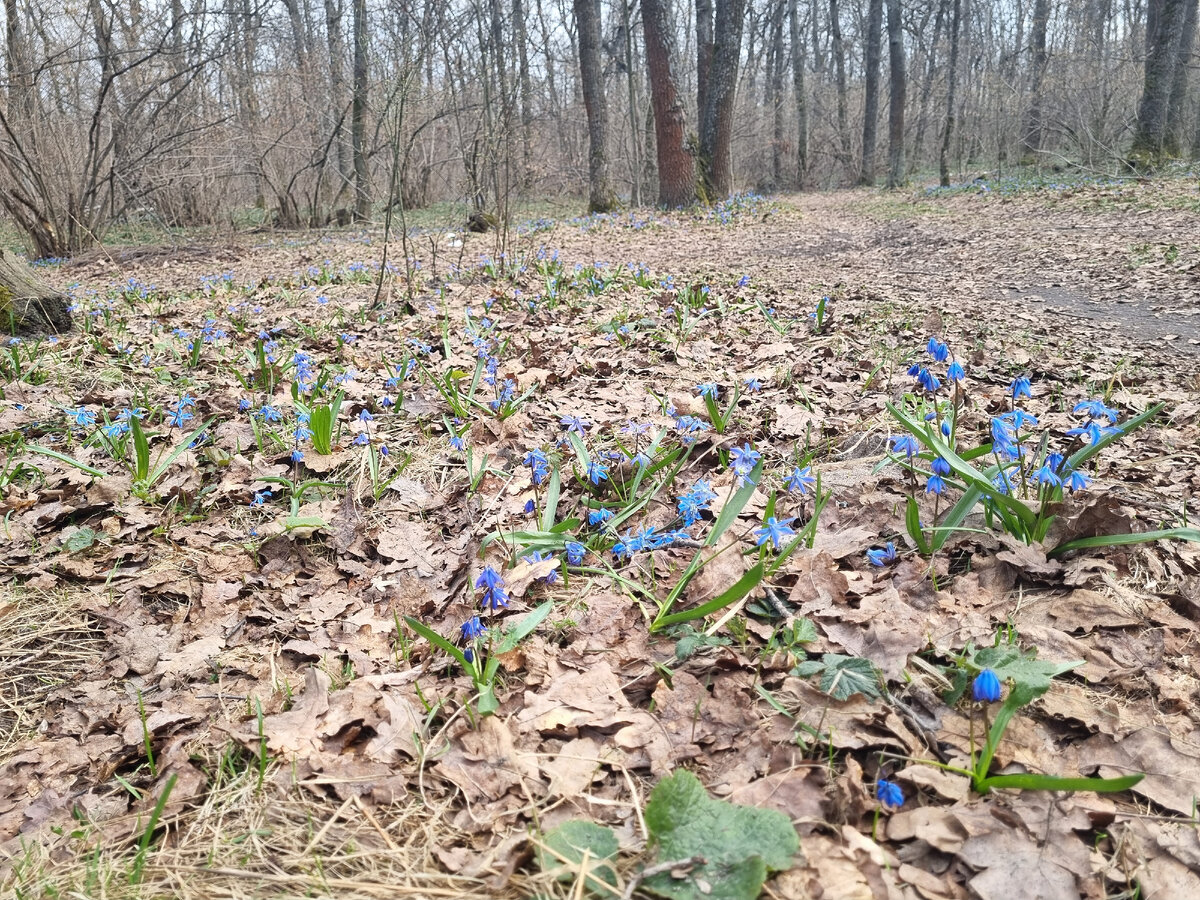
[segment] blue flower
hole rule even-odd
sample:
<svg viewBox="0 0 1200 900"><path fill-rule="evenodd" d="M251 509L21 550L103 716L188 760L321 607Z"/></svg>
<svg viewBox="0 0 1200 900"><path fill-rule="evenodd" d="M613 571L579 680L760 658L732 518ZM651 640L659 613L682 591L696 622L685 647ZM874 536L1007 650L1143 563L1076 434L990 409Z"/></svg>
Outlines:
<svg viewBox="0 0 1200 900"><path fill-rule="evenodd" d="M480 637L486 633L487 629L482 623L479 616L476 615L462 624L461 629L461 633L464 640L472 641Z"/></svg>
<svg viewBox="0 0 1200 900"><path fill-rule="evenodd" d="M547 458L543 452L539 449L535 449L527 452L523 460L524 464L531 468L531 472L532 480L535 485L539 485L545 480L549 473L549 463Z"/></svg>
<svg viewBox="0 0 1200 900"><path fill-rule="evenodd" d="M262 406L258 412L262 420L266 422L278 422L282 421L282 412L276 407L268 403Z"/></svg>
<svg viewBox="0 0 1200 900"><path fill-rule="evenodd" d="M990 427L993 451L996 455L1009 460L1016 459L1019 455L1012 427L1002 418L992 418Z"/></svg>
<svg viewBox="0 0 1200 900"><path fill-rule="evenodd" d="M566 555L568 564L575 566L581 565L587 552L586 548L582 543L573 541L568 541L565 546Z"/></svg>
<svg viewBox="0 0 1200 900"><path fill-rule="evenodd" d="M1000 682L995 672L988 668L984 668L974 679L972 685L972 698L977 702L991 703L999 700L1002 692Z"/></svg>
<svg viewBox="0 0 1200 900"><path fill-rule="evenodd" d="M934 474L928 479L925 488L925 492L940 495L946 490L946 484L942 476Z"/></svg>
<svg viewBox="0 0 1200 900"><path fill-rule="evenodd" d="M931 371L923 367L919 369L916 377L918 381L925 390L931 393L936 392L940 387L940 381Z"/></svg>
<svg viewBox="0 0 1200 900"><path fill-rule="evenodd" d="M167 425L171 427L182 428L188 420L194 418L193 414L188 412L181 405L176 409L171 411L166 420Z"/></svg>
<svg viewBox="0 0 1200 900"><path fill-rule="evenodd" d="M947 378L956 382L961 382L965 380L965 372L963 366L957 361L953 361L948 368L947 373Z"/></svg>
<svg viewBox="0 0 1200 900"><path fill-rule="evenodd" d="M568 432L573 431L583 436L586 429L591 427L591 423L575 415L565 415L560 419L560 423Z"/></svg>
<svg viewBox="0 0 1200 900"><path fill-rule="evenodd" d="M751 392L757 392L762 389L763 385L760 379L756 377L752 377L744 379L743 383L746 389Z"/></svg>
<svg viewBox="0 0 1200 900"><path fill-rule="evenodd" d="M359 433L354 439L352 443L355 446L366 446L370 441L369 436L365 433Z"/></svg>
<svg viewBox="0 0 1200 900"><path fill-rule="evenodd" d="M596 526L603 523L612 518L614 514L611 510L604 508L590 510L588 514L588 522L590 526Z"/></svg>
<svg viewBox="0 0 1200 900"><path fill-rule="evenodd" d="M1044 464L1033 473L1033 478L1037 483L1054 487L1060 487L1062 483L1062 479L1048 464Z"/></svg>
<svg viewBox="0 0 1200 900"><path fill-rule="evenodd" d="M302 424L298 424L294 430L294 439L298 442L310 439L313 435L313 430Z"/></svg>
<svg viewBox="0 0 1200 900"><path fill-rule="evenodd" d="M304 454L298 447L291 452L291 460L294 464L300 462L304 460Z"/></svg>
<svg viewBox="0 0 1200 900"><path fill-rule="evenodd" d="M531 564L556 559L552 554L534 550L531 554L521 557L522 561ZM540 580L547 584L553 584L557 582L558 578L558 572L556 567L540 579Z"/></svg>
<svg viewBox="0 0 1200 900"><path fill-rule="evenodd" d="M764 527L756 529L754 533L757 537L756 545L761 546L769 540L775 549L779 549L782 542L787 538L795 535L795 531L790 527L790 523L794 521L794 517L780 521L774 516L769 516L764 523Z"/></svg>
<svg viewBox="0 0 1200 900"><path fill-rule="evenodd" d="M260 507L264 505L266 501L272 494L271 489L267 488L253 494L253 498L250 502L250 507Z"/></svg>
<svg viewBox="0 0 1200 900"><path fill-rule="evenodd" d="M897 553L893 542L888 542L885 549L871 549L866 552L868 559L872 565L881 567L893 561L897 558Z"/></svg>
<svg viewBox="0 0 1200 900"><path fill-rule="evenodd" d="M1074 414L1086 413L1092 419L1107 418L1110 422L1115 423L1119 417L1118 411L1105 405L1102 400L1096 399L1094 400L1082 401L1076 404L1073 409Z"/></svg>
<svg viewBox="0 0 1200 900"><path fill-rule="evenodd" d="M490 565L485 567L475 582L475 588L482 591L481 605L483 609L494 611L500 608L507 608L510 598L504 589L502 576Z"/></svg>
<svg viewBox="0 0 1200 900"><path fill-rule="evenodd" d="M602 464L596 461L591 461L588 465L588 469L587 473L589 481L594 485L598 485L603 481L608 480L608 472L606 467Z"/></svg>
<svg viewBox="0 0 1200 900"><path fill-rule="evenodd" d="M701 397L710 398L714 400L718 399L719 395L719 385L714 382L707 382L696 385L696 390Z"/></svg>
<svg viewBox="0 0 1200 900"><path fill-rule="evenodd" d="M527 516L533 513L535 509L535 504L533 498L527 500L524 506L524 512Z"/></svg>
<svg viewBox="0 0 1200 900"><path fill-rule="evenodd" d="M895 809L903 806L905 799L901 788L894 782L882 778L877 781L876 788L876 797L886 809Z"/></svg>
<svg viewBox="0 0 1200 900"><path fill-rule="evenodd" d="M69 407L64 409L64 411L68 417L73 420L74 424L79 426L88 427L92 426L96 423L96 418L94 413L82 407L74 408Z"/></svg>
<svg viewBox="0 0 1200 900"><path fill-rule="evenodd" d="M951 468L948 462L943 458L939 456L934 458L931 464L931 469L934 475L946 476L951 473Z"/></svg>
<svg viewBox="0 0 1200 900"><path fill-rule="evenodd" d="M1089 486L1089 478L1085 474L1072 469L1063 482L1063 486L1072 492L1085 489Z"/></svg>
<svg viewBox="0 0 1200 900"><path fill-rule="evenodd" d="M918 443L915 438L910 435L905 434L896 437L892 439L892 452L895 454L903 453L906 457L910 459L919 452L920 448Z"/></svg>
<svg viewBox="0 0 1200 900"><path fill-rule="evenodd" d="M373 421L373 415L365 408L360 411L358 418L360 422L366 423L367 422Z"/></svg>
<svg viewBox="0 0 1200 900"><path fill-rule="evenodd" d="M1020 376L1011 383L1009 391L1014 401L1022 397L1032 398L1031 386L1031 382L1029 378L1025 376Z"/></svg>
<svg viewBox="0 0 1200 900"><path fill-rule="evenodd" d="M785 486L789 492L796 492L803 496L807 495L809 491L816 483L816 477L811 472L811 467L806 467L802 469L799 467L795 467L785 480Z"/></svg>
<svg viewBox="0 0 1200 900"><path fill-rule="evenodd" d="M761 456L761 454L751 448L748 442L741 447L733 447L730 452L730 459L731 467L735 473L738 481L748 480Z"/></svg>
<svg viewBox="0 0 1200 900"><path fill-rule="evenodd" d="M456 451L461 452L465 451L466 447L465 441L462 436L452 434L448 436L448 442L451 448Z"/></svg>
<svg viewBox="0 0 1200 900"><path fill-rule="evenodd" d="M947 344L931 336L928 340L926 347L927 352L938 362L943 362L949 358L949 349Z"/></svg>

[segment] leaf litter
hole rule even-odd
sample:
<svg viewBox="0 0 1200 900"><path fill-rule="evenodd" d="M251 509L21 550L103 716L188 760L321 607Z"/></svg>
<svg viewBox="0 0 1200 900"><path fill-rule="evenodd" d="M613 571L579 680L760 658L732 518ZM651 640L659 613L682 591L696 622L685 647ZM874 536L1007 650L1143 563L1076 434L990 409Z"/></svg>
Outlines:
<svg viewBox="0 0 1200 900"><path fill-rule="evenodd" d="M409 317L402 275L390 279L381 309L360 265L378 260L380 235L349 233L222 247L225 287L198 290L197 254L81 259L50 275L74 286L82 329L37 347L45 379L7 373L0 411L10 458L37 471L4 470L5 544L0 647L5 664L0 815L4 885L38 896L53 885L195 895L563 896L599 881L682 897L711 884L696 864L654 873L654 795L676 772L696 773L699 805L725 801L787 815L800 850L734 869L773 896L905 897L1114 896L1135 886L1148 898L1200 894L1195 818L1200 554L1188 543L1117 546L1058 559L1006 536L964 531L929 563L904 550L904 481L895 465L879 469L892 429L883 405L906 391L902 368L931 333L963 351L980 409L996 408L1015 374L1033 378L1032 411L1066 428L1059 404L1094 395L1134 412L1167 400L1162 417L1100 456L1092 489L1060 512L1051 540L1152 529L1200 514L1200 362L1187 338L1199 304L1193 274L1200 247L1180 247L1180 264L1127 266L1120 254L1152 224L1185 233L1182 182L1037 193L1004 200L966 194L918 202L867 192L785 198L728 226L665 215L644 228L596 219L517 237L510 255L526 267L499 278L488 270L489 237L469 236L455 272L416 282ZM707 418L693 386L713 381L724 399L748 377L764 385L739 396L726 434L704 433L673 489L710 479L718 515L733 482L721 459L747 441L784 471L803 458L834 492L814 534L732 618L675 634L649 633L648 584L664 596L696 551L715 557L683 591L682 608L703 604L745 575L754 559L735 548L766 515L767 493L758 489L713 552L670 546L617 566L593 558L563 579L559 560L518 558L514 532L537 532L545 488L531 483L524 453L559 440L564 415L587 419L588 443L633 421L670 428L674 414ZM972 709L946 705L938 662L1009 629L1050 663L1084 662L1014 720L995 758L997 771L1147 777L1127 793L970 792L966 780L912 759L964 765L973 747ZM554 599L547 622L497 663L497 715L475 716L473 679L401 624L411 615L451 641L479 605L472 589L485 563L504 568L514 615ZM255 365L255 340L303 347L342 377L343 409L330 453L293 462L291 426L271 438L238 401L290 407L291 358ZM125 408L184 409L189 395L208 433L148 487L62 412L82 408L101 426ZM469 380L475 357L463 323L487 313L506 342L500 373L531 397L502 420L473 409L460 423L444 392L402 371L406 358ZM126 877L150 811L175 779L138 886ZM189 430L155 425L150 458L166 460ZM881 813L872 785L886 777L902 786L905 806ZM563 489L558 519L587 517L583 484ZM864 554L891 541L903 552L893 568L871 567ZM645 523L668 528L673 494L646 506ZM565 275L549 288L533 264L554 255ZM832 321L814 332L808 313L827 295ZM526 299L554 289L566 299L529 309ZM595 838L603 853L581 860L578 847ZM625 261L654 273L639 285ZM461 433L471 457L446 448ZM154 286L131 300L122 285Z"/></svg>

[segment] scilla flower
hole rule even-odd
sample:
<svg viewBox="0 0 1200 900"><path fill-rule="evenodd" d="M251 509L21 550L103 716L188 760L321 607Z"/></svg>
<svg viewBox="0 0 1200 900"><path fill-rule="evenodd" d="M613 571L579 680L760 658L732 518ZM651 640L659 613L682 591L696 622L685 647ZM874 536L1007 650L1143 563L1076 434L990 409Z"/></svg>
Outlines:
<svg viewBox="0 0 1200 900"><path fill-rule="evenodd" d="M1001 697L1001 684L995 672L985 667L975 678L972 685L972 697L977 702L991 703L998 701Z"/></svg>

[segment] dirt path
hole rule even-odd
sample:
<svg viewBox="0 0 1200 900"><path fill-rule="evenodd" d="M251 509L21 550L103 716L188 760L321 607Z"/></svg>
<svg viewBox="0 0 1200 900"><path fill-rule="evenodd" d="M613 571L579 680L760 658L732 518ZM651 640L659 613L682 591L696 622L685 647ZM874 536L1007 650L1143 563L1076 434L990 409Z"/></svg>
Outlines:
<svg viewBox="0 0 1200 900"><path fill-rule="evenodd" d="M1162 351L1200 358L1200 193L1192 187L1133 184L1125 190L1100 193L1090 189L1066 196L1003 198L982 193L917 201L873 191L794 195L781 199L781 208L757 227L697 234L678 228L599 238L580 237L566 246L588 258L636 257L676 271L739 270L779 287L841 284L853 290L938 306L947 317L985 317L997 323L1017 311L1024 322L1041 320L1041 326L1091 332L1112 349Z"/></svg>

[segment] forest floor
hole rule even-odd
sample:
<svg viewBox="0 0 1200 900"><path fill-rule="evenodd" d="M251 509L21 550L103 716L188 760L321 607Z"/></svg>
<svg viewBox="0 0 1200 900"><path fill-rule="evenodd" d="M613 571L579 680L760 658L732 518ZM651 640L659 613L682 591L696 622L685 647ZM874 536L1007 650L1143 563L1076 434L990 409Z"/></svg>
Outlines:
<svg viewBox="0 0 1200 900"><path fill-rule="evenodd" d="M631 897L756 897L800 898L1200 897L1200 544L1184 539L1133 543L1136 532L1192 528L1200 508L1200 191L1195 178L1160 182L988 184L901 196L872 191L733 200L706 214L637 212L527 225L507 237L429 231L410 239L411 289L397 239L378 296L383 231L252 235L217 243L111 249L41 269L76 299L78 329L54 340L27 336L0 351L0 684L0 894L23 897ZM973 780L969 772L992 725L994 757L978 774L1126 778L1112 793L1042 789L1098 785ZM1019 445L1008 494L990 486L1003 455L971 452L996 438ZM971 699L981 669L996 672L1005 701ZM921 454L908 459L892 404L908 417ZM944 493L926 489L935 454L948 459ZM1112 429L1164 403L1133 435ZM463 638L475 614L486 633Z"/></svg>

